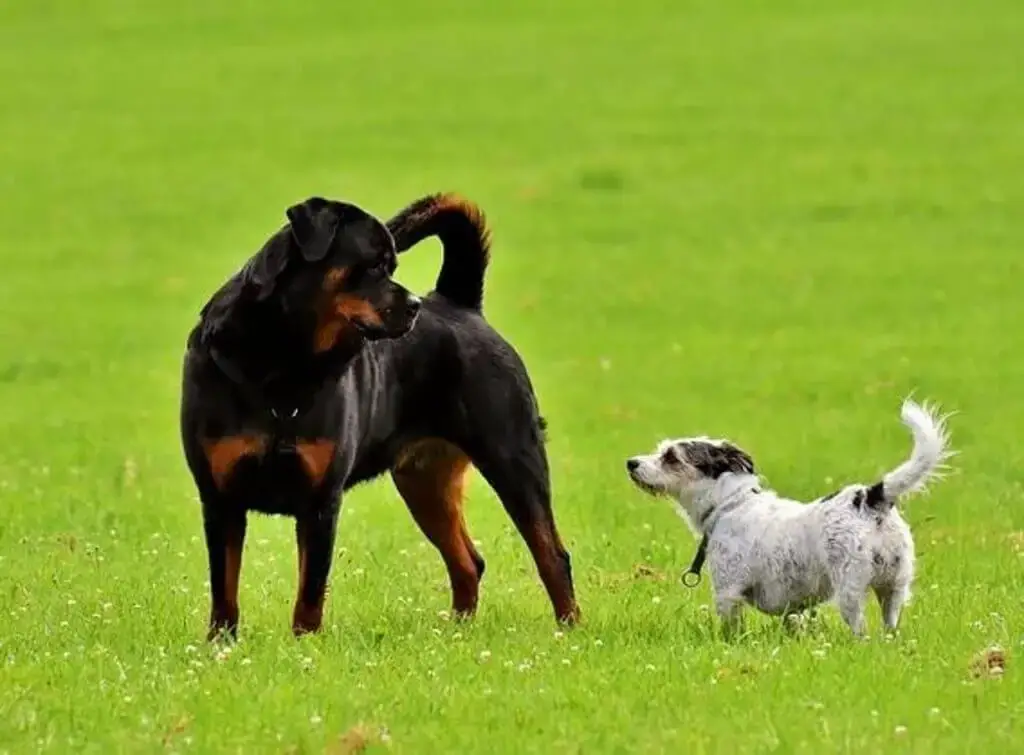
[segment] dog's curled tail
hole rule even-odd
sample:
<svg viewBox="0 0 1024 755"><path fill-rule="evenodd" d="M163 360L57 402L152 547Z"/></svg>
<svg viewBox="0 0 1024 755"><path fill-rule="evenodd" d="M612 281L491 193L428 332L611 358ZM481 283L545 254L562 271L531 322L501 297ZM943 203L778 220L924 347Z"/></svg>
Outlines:
<svg viewBox="0 0 1024 755"><path fill-rule="evenodd" d="M874 497L879 502L884 501L892 505L902 496L923 490L931 481L941 478L946 468L945 461L955 454L950 448L950 440L946 422L949 415L940 416L935 408L926 404L920 405L908 398L903 404L901 411L901 420L910 430L915 441L910 458L888 473L868 493L869 500Z"/></svg>
<svg viewBox="0 0 1024 755"><path fill-rule="evenodd" d="M479 312L482 308L484 281L490 250L490 235L483 212L476 204L456 194L442 193L423 197L402 210L386 223L395 241L397 253L402 253L429 236L437 236L443 245L443 260L434 290L455 305Z"/></svg>

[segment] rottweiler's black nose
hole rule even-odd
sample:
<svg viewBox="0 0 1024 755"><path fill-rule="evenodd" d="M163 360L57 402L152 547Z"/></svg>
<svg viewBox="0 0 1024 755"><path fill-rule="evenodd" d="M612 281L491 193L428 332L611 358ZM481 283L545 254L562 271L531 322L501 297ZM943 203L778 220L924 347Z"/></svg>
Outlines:
<svg viewBox="0 0 1024 755"><path fill-rule="evenodd" d="M633 458L626 460L626 466L628 471L631 472L635 471L639 466L640 463L638 459Z"/></svg>

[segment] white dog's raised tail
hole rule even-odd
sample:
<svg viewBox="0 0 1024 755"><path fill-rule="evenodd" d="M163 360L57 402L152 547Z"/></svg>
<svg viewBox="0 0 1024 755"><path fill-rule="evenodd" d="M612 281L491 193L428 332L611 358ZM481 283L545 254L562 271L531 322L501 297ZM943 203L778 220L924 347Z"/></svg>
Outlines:
<svg viewBox="0 0 1024 755"><path fill-rule="evenodd" d="M935 408L926 404L920 405L907 398L902 405L901 414L902 422L910 429L915 443L910 458L884 476L882 482L885 499L894 502L900 497L924 489L930 481L941 476L945 461L954 454L949 445L949 435L946 425L946 417L940 416Z"/></svg>

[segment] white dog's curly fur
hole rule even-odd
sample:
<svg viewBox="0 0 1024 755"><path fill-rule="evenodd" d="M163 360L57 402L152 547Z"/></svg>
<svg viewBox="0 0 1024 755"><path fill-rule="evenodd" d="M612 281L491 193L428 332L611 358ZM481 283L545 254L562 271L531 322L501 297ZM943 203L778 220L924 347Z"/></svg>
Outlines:
<svg viewBox="0 0 1024 755"><path fill-rule="evenodd" d="M699 437L662 441L653 454L636 456L626 461L629 474L636 485L650 494L673 497L680 515L706 542L717 612L729 630L735 630L744 602L774 616L796 613L835 598L843 618L857 636L864 632L864 606L869 588L877 595L887 629L896 628L914 576L914 543L908 526L895 507L898 498L924 489L929 481L940 477L951 452L945 417L908 399L902 405L901 419L913 434L914 446L910 458L872 485L853 484L808 504L786 499L762 488L750 456L730 442Z"/></svg>

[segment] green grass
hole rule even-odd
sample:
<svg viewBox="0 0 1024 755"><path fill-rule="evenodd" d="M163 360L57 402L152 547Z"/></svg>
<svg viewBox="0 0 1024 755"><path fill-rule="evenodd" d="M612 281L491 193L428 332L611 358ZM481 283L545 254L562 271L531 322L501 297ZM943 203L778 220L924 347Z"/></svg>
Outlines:
<svg viewBox="0 0 1024 755"><path fill-rule="evenodd" d="M1024 490L1022 300L1024 273L1024 9L1015 0L862 2L605 0L327 4L176 2L14 0L0 7L0 302L0 752L345 752L340 736L362 722L371 734L386 726L392 752L1009 752L1024 746ZM316 192L352 199L382 215L439 188L463 191L489 211L496 239L487 297L488 317L525 355L548 419L558 522L573 555L584 624L561 636L526 551L491 492L474 478L467 515L489 565L476 622L450 624L445 573L387 481L358 489L346 499L324 635L296 642L287 630L296 574L291 527L280 519L252 522L242 579L242 643L218 657L201 641L208 605L199 511L176 436L183 340L206 296L278 226L288 203ZM729 645L718 638L707 585L687 592L677 580L695 545L670 509L631 490L621 462L667 434L725 434L751 450L770 482L790 496L813 497L843 481L867 479L906 454L910 443L898 421L899 400L912 389L961 412L952 423L959 473L906 508L920 549L918 590L897 640L853 643L833 611L810 637L786 638L767 619L751 617L752 635ZM399 277L420 291L431 286L439 260L433 243L404 257ZM1010 655L1002 678L971 678L971 657L996 643Z"/></svg>

